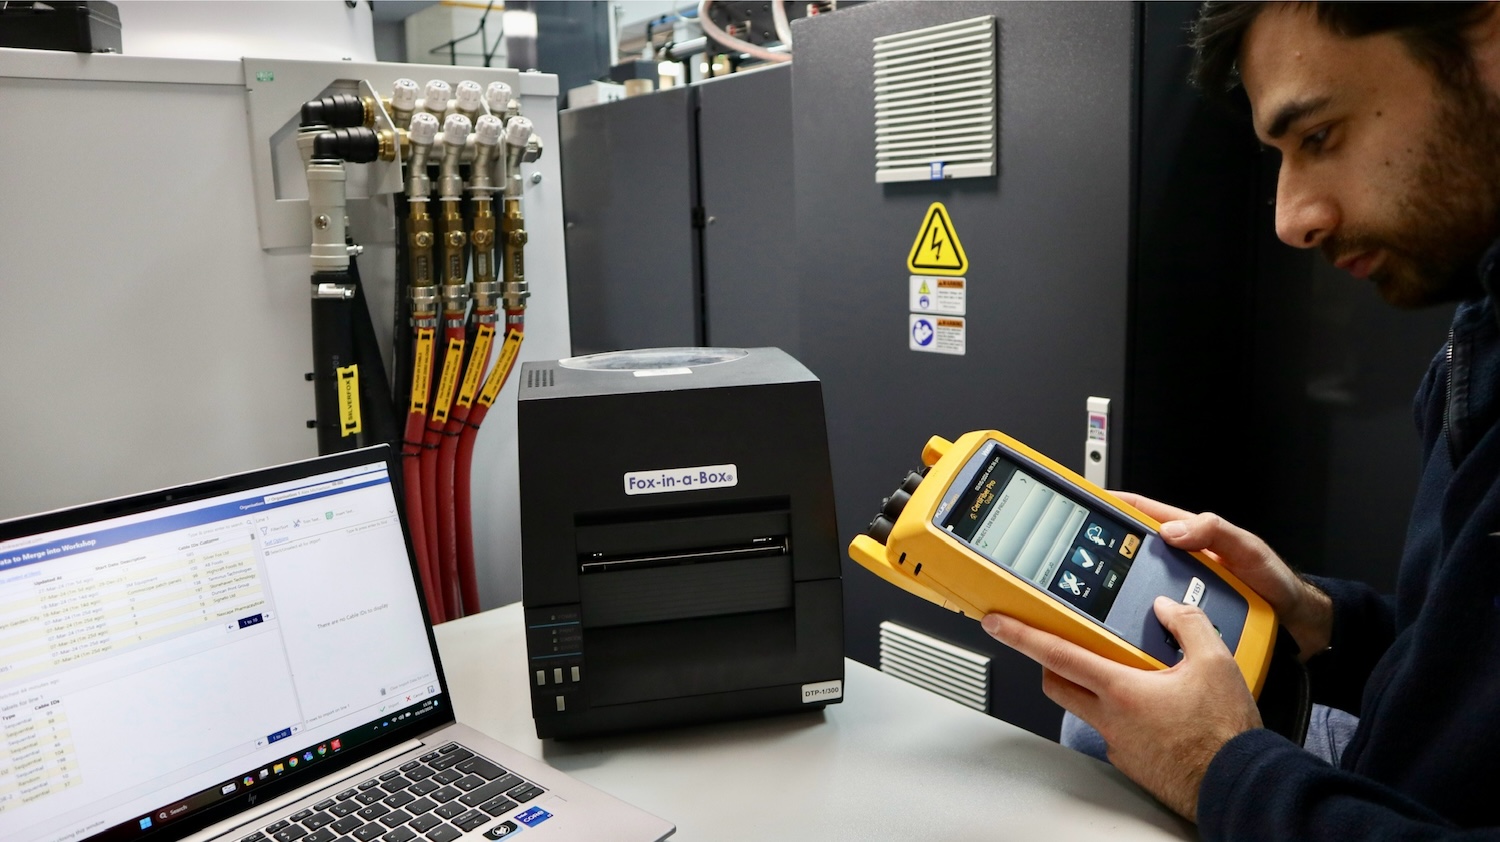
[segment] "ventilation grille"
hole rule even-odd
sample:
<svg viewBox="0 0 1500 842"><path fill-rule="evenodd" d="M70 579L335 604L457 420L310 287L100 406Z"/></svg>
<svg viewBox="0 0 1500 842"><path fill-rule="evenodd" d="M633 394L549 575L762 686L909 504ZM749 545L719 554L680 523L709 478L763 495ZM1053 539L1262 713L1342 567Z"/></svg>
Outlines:
<svg viewBox="0 0 1500 842"><path fill-rule="evenodd" d="M546 388L554 386L554 370L549 368L547 369L528 369L526 372L526 386L529 388Z"/></svg>
<svg viewBox="0 0 1500 842"><path fill-rule="evenodd" d="M994 16L976 18L874 39L874 66L876 182L888 182L991 176L996 174L997 146L997 53Z"/></svg>
<svg viewBox="0 0 1500 842"><path fill-rule="evenodd" d="M892 622L881 622L879 655L881 671L904 680L981 712L987 712L989 707L989 657L961 648Z"/></svg>

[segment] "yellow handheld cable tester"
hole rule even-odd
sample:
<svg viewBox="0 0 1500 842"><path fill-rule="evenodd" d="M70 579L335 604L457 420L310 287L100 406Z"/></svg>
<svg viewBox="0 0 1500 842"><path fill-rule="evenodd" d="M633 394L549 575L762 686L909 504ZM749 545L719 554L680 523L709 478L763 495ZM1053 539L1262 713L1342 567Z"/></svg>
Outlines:
<svg viewBox="0 0 1500 842"><path fill-rule="evenodd" d="M997 431L976 431L951 442L934 436L923 450L924 470L911 473L885 503L866 534L855 537L849 548L851 558L891 584L976 620L991 612L1005 613L1124 664L1147 669L1165 669L1182 659L1180 648L1156 618L1151 604L1159 594L1203 609L1231 651L1253 695L1260 696L1276 639L1277 622L1270 605L1210 557L1169 547L1157 533L1160 523L1049 458Z"/></svg>

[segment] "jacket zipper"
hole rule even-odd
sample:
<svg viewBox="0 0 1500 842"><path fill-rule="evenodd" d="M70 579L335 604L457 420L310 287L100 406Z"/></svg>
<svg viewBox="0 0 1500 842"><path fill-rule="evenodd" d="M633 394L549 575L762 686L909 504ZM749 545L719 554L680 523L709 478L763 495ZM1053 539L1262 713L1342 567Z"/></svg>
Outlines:
<svg viewBox="0 0 1500 842"><path fill-rule="evenodd" d="M1456 464L1458 460L1458 455L1452 426L1450 422L1450 415L1453 409L1454 385L1454 329L1450 326L1445 352L1446 360L1446 395L1443 413L1442 432L1447 446L1450 463Z"/></svg>

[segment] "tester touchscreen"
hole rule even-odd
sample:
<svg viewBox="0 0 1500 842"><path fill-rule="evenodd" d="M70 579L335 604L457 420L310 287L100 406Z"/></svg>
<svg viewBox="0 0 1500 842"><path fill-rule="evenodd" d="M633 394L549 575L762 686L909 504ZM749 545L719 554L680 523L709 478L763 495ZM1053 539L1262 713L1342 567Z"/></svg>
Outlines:
<svg viewBox="0 0 1500 842"><path fill-rule="evenodd" d="M1263 600L1210 557L1169 547L1156 533L1159 523L1055 462L1000 433L981 430L951 443L935 436L923 451L924 470L912 473L884 504L866 535L858 536L850 546L851 558L893 584L976 620L991 611L1009 614L1123 663L1144 668L1165 668L1182 659L1180 648L1156 618L1151 604L1159 594L1203 609L1236 659L1251 691L1258 694L1266 674L1277 628L1274 615Z"/></svg>

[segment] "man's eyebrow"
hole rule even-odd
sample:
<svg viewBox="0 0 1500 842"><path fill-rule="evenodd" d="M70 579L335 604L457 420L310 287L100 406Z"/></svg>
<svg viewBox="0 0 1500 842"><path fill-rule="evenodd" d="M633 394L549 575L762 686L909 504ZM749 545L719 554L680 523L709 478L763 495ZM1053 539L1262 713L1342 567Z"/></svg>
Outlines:
<svg viewBox="0 0 1500 842"><path fill-rule="evenodd" d="M1327 96L1312 99L1292 102L1285 105L1277 111L1266 132L1267 136L1272 139L1278 139L1284 135L1293 122L1315 114L1329 104L1332 99Z"/></svg>

